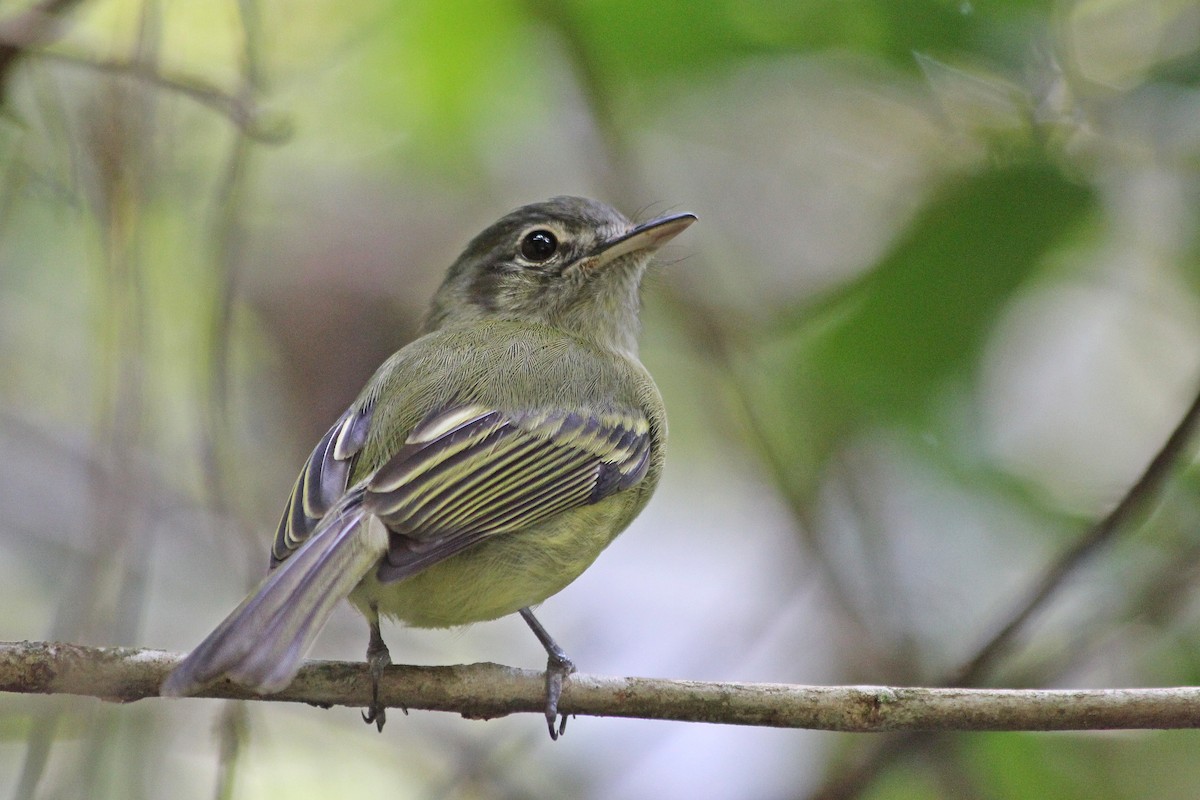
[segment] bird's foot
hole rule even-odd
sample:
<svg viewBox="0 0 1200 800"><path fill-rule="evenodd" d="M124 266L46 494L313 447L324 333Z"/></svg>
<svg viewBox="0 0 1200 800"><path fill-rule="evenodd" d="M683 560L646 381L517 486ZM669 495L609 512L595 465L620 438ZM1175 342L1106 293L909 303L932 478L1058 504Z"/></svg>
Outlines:
<svg viewBox="0 0 1200 800"><path fill-rule="evenodd" d="M545 674L546 692L545 714L551 739L556 740L564 733L567 722L567 715L562 713L559 721L558 702L561 695L565 679L576 670L575 664L561 650L549 655Z"/></svg>
<svg viewBox="0 0 1200 800"><path fill-rule="evenodd" d="M362 717L365 723L370 724L374 723L380 733L386 721L386 706L379 701L379 684L385 669L392 664L389 651L383 640L376 621L371 626L371 636L367 651L367 660L372 688L372 700L366 711L362 712Z"/></svg>
<svg viewBox="0 0 1200 800"><path fill-rule="evenodd" d="M565 679L576 670L575 664L549 634L532 613L530 608L524 607L519 612L547 652L548 660L545 676L546 692L545 714L551 739L556 740L564 733L567 721L566 715L562 714L559 722L558 703L562 692Z"/></svg>

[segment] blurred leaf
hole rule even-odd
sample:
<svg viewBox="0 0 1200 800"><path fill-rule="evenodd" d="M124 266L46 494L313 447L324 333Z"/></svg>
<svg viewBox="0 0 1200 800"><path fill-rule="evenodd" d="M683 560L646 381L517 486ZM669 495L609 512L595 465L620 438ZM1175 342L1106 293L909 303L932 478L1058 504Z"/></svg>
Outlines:
<svg viewBox="0 0 1200 800"><path fill-rule="evenodd" d="M984 734L958 739L959 750L982 785L990 788L989 797L1018 799L1038 797L1087 800L1133 797L1195 797L1200 785L1194 771L1162 768L1167 764L1181 763L1175 759L1188 759L1197 745L1197 733L1188 731L1128 733L1113 736L1070 734L1040 734L1020 733Z"/></svg>
<svg viewBox="0 0 1200 800"><path fill-rule="evenodd" d="M903 5L877 0L825 0L814 2L687 3L677 0L648 4L625 0L571 0L567 2L489 0L485 3L416 1L400 5L385 5L357 12L364 39L353 55L358 84L337 89L348 98L332 123L365 125L389 147L402 147L417 163L466 176L474 174L499 140L541 133L559 115L564 66L578 68L576 78L610 98L645 92L650 104L730 69L746 59L811 53L828 50L854 52L888 61L910 73L919 69L914 53L967 53L996 38L997 21L1046 3L1042 0L989 3L983 9L945 0L919 0ZM1022 55L1005 45L992 57L1002 59ZM558 37L563 48L548 46L547 27ZM614 108L601 101L598 114L613 114Z"/></svg>
<svg viewBox="0 0 1200 800"><path fill-rule="evenodd" d="M768 374L782 375L780 404L775 413L782 428L794 427L787 441L802 443L807 452L795 454L797 462L817 466L840 433L869 421L924 425L950 381L967 373L975 364L994 320L1016 290L1043 266L1045 254L1081 224L1092 205L1090 193L1044 163L987 171L952 184L911 226L894 250L873 270L827 299L819 309L793 317L768 360L776 365Z"/></svg>
<svg viewBox="0 0 1200 800"><path fill-rule="evenodd" d="M366 13L360 21L362 42L353 49L352 71L359 83L338 89L339 101L345 103L337 118L322 121L322 125L363 125L403 157L425 167L469 178L481 169L477 159L499 132L515 126L523 130L538 127L548 112L545 76L548 71L546 52L516 3L499 0L483 2L417 0Z"/></svg>
<svg viewBox="0 0 1200 800"><path fill-rule="evenodd" d="M952 65L917 52L914 57L922 71L946 122L961 136L987 142L994 152L1029 146L1030 123L1034 115L1033 103L1027 90L1002 76L989 71L964 65Z"/></svg>
<svg viewBox="0 0 1200 800"><path fill-rule="evenodd" d="M1193 89L1200 85L1200 47L1176 58L1157 64L1146 77L1148 83L1158 83L1175 84Z"/></svg>
<svg viewBox="0 0 1200 800"><path fill-rule="evenodd" d="M1065 750L1075 750L1082 741L1055 741L1064 738L1045 735L1013 734L985 734L968 740L960 740L958 751L971 763L981 782L992 790L992 796L999 798L1055 797L1063 800L1109 797L1103 790L1105 779L1079 761L1065 757Z"/></svg>
<svg viewBox="0 0 1200 800"><path fill-rule="evenodd" d="M813 343L805 366L841 401L888 416L906 415L920 409L946 377L973 364L992 321L1013 292L1041 266L1044 254L1079 224L1090 205L1088 191L1043 165L984 173L953 187L912 226L907 237L878 267L842 294L836 304L850 311Z"/></svg>
<svg viewBox="0 0 1200 800"><path fill-rule="evenodd" d="M863 796L867 800L926 800L943 797L934 778L927 769L922 769L920 764L901 761L883 773Z"/></svg>
<svg viewBox="0 0 1200 800"><path fill-rule="evenodd" d="M880 0L811 0L807 2L685 2L678 0L648 4L631 0L577 0L567 3L534 1L533 8L578 39L606 76L614 81L706 70L743 57L837 49L879 56L914 70L913 51L961 51L988 39L997 19L1051 5L1043 0L1015 0L978 4L967 1L921 0L901 4Z"/></svg>

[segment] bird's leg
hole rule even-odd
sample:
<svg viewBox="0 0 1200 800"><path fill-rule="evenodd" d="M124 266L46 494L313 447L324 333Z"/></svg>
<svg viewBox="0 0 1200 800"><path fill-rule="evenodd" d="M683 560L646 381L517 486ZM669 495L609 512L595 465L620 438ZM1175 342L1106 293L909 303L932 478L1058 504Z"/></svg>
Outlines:
<svg viewBox="0 0 1200 800"><path fill-rule="evenodd" d="M368 620L370 631L370 637L366 655L372 684L372 699L368 708L362 715L364 723L374 723L380 733L386 721L386 708L379 702L379 685L384 669L391 664L390 653L381 635L377 606L371 605Z"/></svg>
<svg viewBox="0 0 1200 800"><path fill-rule="evenodd" d="M532 613L530 607L520 609L520 614L544 647L548 655L547 669L545 674L546 692L546 700L545 713L551 738L555 740L564 733L567 721L566 713L561 715L561 723L556 725L559 716L558 703L562 691L564 679L576 670L575 664L549 634Z"/></svg>

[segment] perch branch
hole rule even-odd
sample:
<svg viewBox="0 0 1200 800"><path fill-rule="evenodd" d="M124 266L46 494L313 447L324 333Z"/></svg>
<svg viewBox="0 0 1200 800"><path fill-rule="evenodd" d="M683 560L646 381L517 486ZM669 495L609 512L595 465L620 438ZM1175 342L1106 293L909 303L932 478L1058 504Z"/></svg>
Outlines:
<svg viewBox="0 0 1200 800"><path fill-rule="evenodd" d="M1200 688L1065 690L989 690L729 683L575 675L568 680L559 707L570 714L857 732L910 731L1017 731L1200 728ZM128 702L157 696L160 683L182 656L164 651L115 648L96 648L60 643L0 643L0 692L85 695L117 702ZM379 692L389 706L455 712L469 718L492 718L517 713L544 713L544 678L539 672L485 663L444 667L392 666L386 670ZM370 681L366 664L310 660L287 689L266 699L225 681L215 684L197 696L362 707L369 703Z"/></svg>

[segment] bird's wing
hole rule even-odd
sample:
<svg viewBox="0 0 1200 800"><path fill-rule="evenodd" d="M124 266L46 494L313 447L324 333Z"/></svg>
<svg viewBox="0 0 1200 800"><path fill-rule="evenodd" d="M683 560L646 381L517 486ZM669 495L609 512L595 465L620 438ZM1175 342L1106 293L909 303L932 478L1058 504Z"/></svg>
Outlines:
<svg viewBox="0 0 1200 800"><path fill-rule="evenodd" d="M643 413L631 410L601 413L548 410L508 413L477 405L449 409L430 415L411 432L401 449L371 477L366 486L362 507L382 520L391 533L389 552L377 575L386 582L407 577L491 535L521 530L566 510L594 503L643 479L649 466L651 445L650 424Z"/></svg>
<svg viewBox="0 0 1200 800"><path fill-rule="evenodd" d="M275 567L297 550L312 533L320 522L347 492L355 462L365 443L374 405L367 404L361 408L352 407L332 426L315 447L300 473L284 511L272 546L271 567Z"/></svg>

